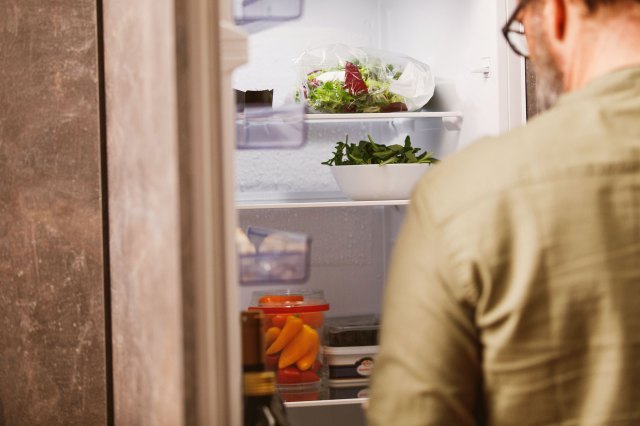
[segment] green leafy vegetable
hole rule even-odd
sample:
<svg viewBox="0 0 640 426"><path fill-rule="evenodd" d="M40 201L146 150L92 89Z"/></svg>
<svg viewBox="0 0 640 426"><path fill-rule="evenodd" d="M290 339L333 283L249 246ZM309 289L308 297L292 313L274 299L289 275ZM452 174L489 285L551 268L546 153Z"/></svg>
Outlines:
<svg viewBox="0 0 640 426"><path fill-rule="evenodd" d="M368 140L362 140L357 144L349 143L347 134L344 142L340 141L336 143L332 158L321 164L332 166L349 165L359 165L376 164L380 165L389 164L414 163L432 164L440 161L434 157L432 153L426 152L419 154L421 148L415 148L411 146L411 142L409 134L405 139L404 145L395 144L390 146L375 143L370 135L368 135Z"/></svg>
<svg viewBox="0 0 640 426"><path fill-rule="evenodd" d="M401 73L394 70L393 65L388 65L382 69L375 70L361 65L354 59L354 65L356 65L364 83L368 91L357 94L350 93L343 80L339 79L327 81L321 81L317 78L327 73L345 73L345 66L319 70L309 73L303 84L302 90L297 92L296 99L300 100L306 98L310 107L316 111L330 113L343 113L354 112L361 113L407 111L407 107L402 96L397 95L389 91L391 81L396 80L400 77Z"/></svg>

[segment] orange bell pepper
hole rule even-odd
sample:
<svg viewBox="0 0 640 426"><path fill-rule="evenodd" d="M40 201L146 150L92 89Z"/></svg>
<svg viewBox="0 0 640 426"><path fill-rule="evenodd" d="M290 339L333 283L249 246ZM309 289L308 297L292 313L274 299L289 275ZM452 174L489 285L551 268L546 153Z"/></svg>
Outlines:
<svg viewBox="0 0 640 426"><path fill-rule="evenodd" d="M266 331L265 338L265 347L269 347L277 338L281 332L281 329L278 327L271 327Z"/></svg>
<svg viewBox="0 0 640 426"><path fill-rule="evenodd" d="M266 352L267 355L271 355L276 353L280 351L298 335L303 328L303 324L302 320L298 317L293 315L288 317L286 322L280 333L276 339L268 348Z"/></svg>
<svg viewBox="0 0 640 426"><path fill-rule="evenodd" d="M303 325L302 331L300 331L296 337L288 344L284 348L280 356L278 367L280 368L284 368L295 363L312 350L314 346L319 346L319 337L317 331L307 325Z"/></svg>
<svg viewBox="0 0 640 426"><path fill-rule="evenodd" d="M283 328L285 324L288 317L288 315L278 314L271 318L271 322L273 326L281 328Z"/></svg>
<svg viewBox="0 0 640 426"><path fill-rule="evenodd" d="M304 371L309 370L314 364L316 360L319 348L319 337L316 331L315 336L316 341L308 352L304 355L296 362L296 366L297 366L299 370Z"/></svg>

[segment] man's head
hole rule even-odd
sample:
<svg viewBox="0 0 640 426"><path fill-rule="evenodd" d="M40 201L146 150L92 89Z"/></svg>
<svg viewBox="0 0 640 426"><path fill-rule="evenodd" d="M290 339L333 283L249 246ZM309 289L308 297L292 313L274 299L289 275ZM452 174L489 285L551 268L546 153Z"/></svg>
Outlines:
<svg viewBox="0 0 640 426"><path fill-rule="evenodd" d="M640 0L521 0L518 8L514 15L514 20L523 24L528 46L525 53L529 56L533 64L537 79L538 99L540 106L545 109L553 105L561 93L577 89L596 77L617 68L633 64L640 64L640 15Z"/></svg>

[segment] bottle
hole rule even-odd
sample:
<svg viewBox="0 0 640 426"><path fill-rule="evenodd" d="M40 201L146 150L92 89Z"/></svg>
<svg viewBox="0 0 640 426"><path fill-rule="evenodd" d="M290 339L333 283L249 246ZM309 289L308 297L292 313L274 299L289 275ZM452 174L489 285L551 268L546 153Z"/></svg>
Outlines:
<svg viewBox="0 0 640 426"><path fill-rule="evenodd" d="M264 356L265 351L262 327L262 311L245 311L241 313L242 328L243 362L244 426L291 426L286 417L286 413L284 405L276 392L276 381L275 372L265 371Z"/></svg>
<svg viewBox="0 0 640 426"><path fill-rule="evenodd" d="M262 311L255 310L241 312L242 347L243 367L243 373L256 372L262 372L266 369L264 359L265 355L264 340L262 326L263 316Z"/></svg>

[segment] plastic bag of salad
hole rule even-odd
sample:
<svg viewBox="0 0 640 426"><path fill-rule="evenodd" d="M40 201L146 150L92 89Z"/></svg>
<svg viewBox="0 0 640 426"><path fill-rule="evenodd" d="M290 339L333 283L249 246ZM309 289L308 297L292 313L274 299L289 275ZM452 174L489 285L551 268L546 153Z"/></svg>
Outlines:
<svg viewBox="0 0 640 426"><path fill-rule="evenodd" d="M326 113L377 113L419 110L430 100L434 93L435 85L433 76L429 66L410 57L383 51L365 48L357 48L337 44L304 52L296 61L300 71L300 86L296 94L296 99L307 104L311 112Z"/></svg>

